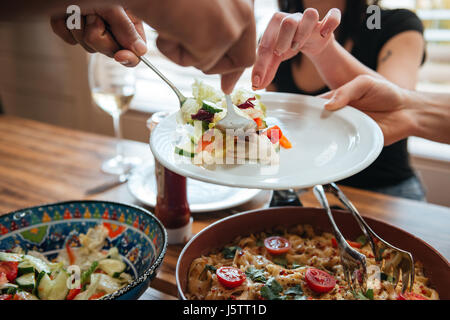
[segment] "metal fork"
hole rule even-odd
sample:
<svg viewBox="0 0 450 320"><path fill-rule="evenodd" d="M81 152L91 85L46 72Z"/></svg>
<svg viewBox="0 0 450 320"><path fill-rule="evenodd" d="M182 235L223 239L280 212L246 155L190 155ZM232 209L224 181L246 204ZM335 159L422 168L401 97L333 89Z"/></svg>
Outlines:
<svg viewBox="0 0 450 320"><path fill-rule="evenodd" d="M410 252L397 248L381 238L371 229L359 213L355 207L335 183L332 183L324 186L325 190L335 195L341 202L352 214L357 221L366 238L367 238L372 249L376 261L381 263L381 270L387 275L391 274L394 280L394 288L396 287L399 281L400 271L402 275L402 294L409 288L410 292L413 286L415 274L414 273L414 261Z"/></svg>
<svg viewBox="0 0 450 320"><path fill-rule="evenodd" d="M336 224L326 197L323 186L317 184L313 189L314 194L320 203L325 209L332 226L333 232L336 239L339 250L341 262L343 269L345 278L351 290L354 292L357 287L363 292L366 292L366 257L362 254L350 246L345 239Z"/></svg>

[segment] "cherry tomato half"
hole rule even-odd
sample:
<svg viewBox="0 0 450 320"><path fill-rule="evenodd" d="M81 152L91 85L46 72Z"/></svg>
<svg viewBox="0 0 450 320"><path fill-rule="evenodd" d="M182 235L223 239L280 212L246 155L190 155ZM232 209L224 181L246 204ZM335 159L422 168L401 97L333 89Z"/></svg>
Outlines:
<svg viewBox="0 0 450 320"><path fill-rule="evenodd" d="M9 282L13 282L16 279L18 271L18 262L7 261L4 261L0 262L0 273L4 273Z"/></svg>
<svg viewBox="0 0 450 320"><path fill-rule="evenodd" d="M413 292L407 292L403 294L400 294L397 298L397 300L428 300L428 299L421 295Z"/></svg>
<svg viewBox="0 0 450 320"><path fill-rule="evenodd" d="M246 276L240 269L232 267L221 267L216 270L216 274L219 282L225 287L231 289L239 286L246 280Z"/></svg>
<svg viewBox="0 0 450 320"><path fill-rule="evenodd" d="M310 289L318 293L325 293L331 291L335 287L336 283L336 279L331 275L324 271L314 268L308 268L306 272L305 277L306 282Z"/></svg>
<svg viewBox="0 0 450 320"><path fill-rule="evenodd" d="M273 255L278 255L283 254L287 252L291 246L291 245L287 239L279 236L273 236L266 238L264 241L264 245L268 252Z"/></svg>

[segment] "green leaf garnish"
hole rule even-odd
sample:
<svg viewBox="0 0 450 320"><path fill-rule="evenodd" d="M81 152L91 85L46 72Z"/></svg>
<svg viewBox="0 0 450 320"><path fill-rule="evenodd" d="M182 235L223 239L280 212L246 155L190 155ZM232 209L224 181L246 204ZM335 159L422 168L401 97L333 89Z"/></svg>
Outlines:
<svg viewBox="0 0 450 320"><path fill-rule="evenodd" d="M361 246L365 246L368 242L368 240L366 236L364 235L360 235L360 236L356 238L356 242L361 243Z"/></svg>
<svg viewBox="0 0 450 320"><path fill-rule="evenodd" d="M273 258L273 262L278 265L285 267L287 267L288 262L287 261L286 257L283 255L279 256L275 256L277 257Z"/></svg>
<svg viewBox="0 0 450 320"><path fill-rule="evenodd" d="M278 283L274 277L270 277L267 281L265 285L261 288L260 292L262 297L269 300L275 300L284 299L279 294L283 291L283 287Z"/></svg>
<svg viewBox="0 0 450 320"><path fill-rule="evenodd" d="M212 272L213 273L215 273L217 269L217 268L212 265L206 264L204 270L204 271L208 271L208 270Z"/></svg>
<svg viewBox="0 0 450 320"><path fill-rule="evenodd" d="M233 259L235 256L236 251L237 251L242 249L238 246L231 246L229 247L225 247L222 251L222 253L225 259Z"/></svg>
<svg viewBox="0 0 450 320"><path fill-rule="evenodd" d="M265 283L267 280L264 274L264 270L262 269L257 269L253 267L249 267L245 272L246 276L250 278L252 281L257 282Z"/></svg>

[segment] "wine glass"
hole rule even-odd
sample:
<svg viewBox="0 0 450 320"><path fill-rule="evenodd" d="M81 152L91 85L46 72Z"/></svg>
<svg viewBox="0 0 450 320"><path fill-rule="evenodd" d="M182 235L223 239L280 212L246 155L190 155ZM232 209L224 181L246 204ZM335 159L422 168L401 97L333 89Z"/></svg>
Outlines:
<svg viewBox="0 0 450 320"><path fill-rule="evenodd" d="M107 173L121 175L129 172L130 170L141 162L141 158L125 156L123 151L121 125L121 115L129 109L130 103L135 93L135 89L136 79L134 69L123 66L113 59L101 54L92 54L89 64L89 83L93 99L99 107L112 116L113 120L115 135L117 140L116 147L116 155L102 164L102 171Z"/></svg>

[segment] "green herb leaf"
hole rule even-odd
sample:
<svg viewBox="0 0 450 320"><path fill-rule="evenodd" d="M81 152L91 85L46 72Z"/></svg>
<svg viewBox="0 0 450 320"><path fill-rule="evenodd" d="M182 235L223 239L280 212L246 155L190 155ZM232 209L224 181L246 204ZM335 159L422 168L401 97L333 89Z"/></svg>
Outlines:
<svg viewBox="0 0 450 320"><path fill-rule="evenodd" d="M208 112L213 114L217 113L222 112L222 109L215 108L216 105L214 103L207 101L203 100L205 101L202 101L202 109Z"/></svg>
<svg viewBox="0 0 450 320"><path fill-rule="evenodd" d="M369 300L363 293L359 291L357 292L353 291L353 296L354 294L355 299L360 300Z"/></svg>
<svg viewBox="0 0 450 320"><path fill-rule="evenodd" d="M222 253L225 259L233 259L235 256L236 251L237 251L242 249L238 246L231 246L229 247L225 247L222 251Z"/></svg>
<svg viewBox="0 0 450 320"><path fill-rule="evenodd" d="M369 289L365 292L367 293L363 293L362 291L355 292L354 290L353 293L354 297L358 300L373 300L374 298L374 296L373 289Z"/></svg>
<svg viewBox="0 0 450 320"><path fill-rule="evenodd" d="M365 296L369 299L372 300L374 299L374 294L373 289L368 289L366 292Z"/></svg>
<svg viewBox="0 0 450 320"><path fill-rule="evenodd" d="M301 286L300 285L296 285L296 286L288 288L288 289L284 291L284 294L287 295L303 295L304 293Z"/></svg>
<svg viewBox="0 0 450 320"><path fill-rule="evenodd" d="M274 277L270 277L267 281L265 285L261 288L260 292L262 297L269 300L277 300L282 299L280 295L280 294L283 290L283 287L278 283Z"/></svg>
<svg viewBox="0 0 450 320"><path fill-rule="evenodd" d="M360 235L360 236L356 238L356 242L361 243L361 246L365 246L368 242L368 240L365 235Z"/></svg>
<svg viewBox="0 0 450 320"><path fill-rule="evenodd" d="M381 272L380 275L380 280L383 281L388 281L392 283L396 282L395 281L395 280L392 276L388 275L385 273Z"/></svg>
<svg viewBox="0 0 450 320"><path fill-rule="evenodd" d="M250 278L252 281L257 282L265 283L267 280L264 274L264 270L262 269L257 269L253 267L249 267L245 272L246 276Z"/></svg>
<svg viewBox="0 0 450 320"><path fill-rule="evenodd" d="M207 264L206 263L204 270L205 271L209 270L210 271L214 273L216 272L217 268L211 265Z"/></svg>
<svg viewBox="0 0 450 320"><path fill-rule="evenodd" d="M277 257L273 258L273 262L278 265L285 267L287 267L288 262L287 261L286 257L283 255L279 256L275 256Z"/></svg>

